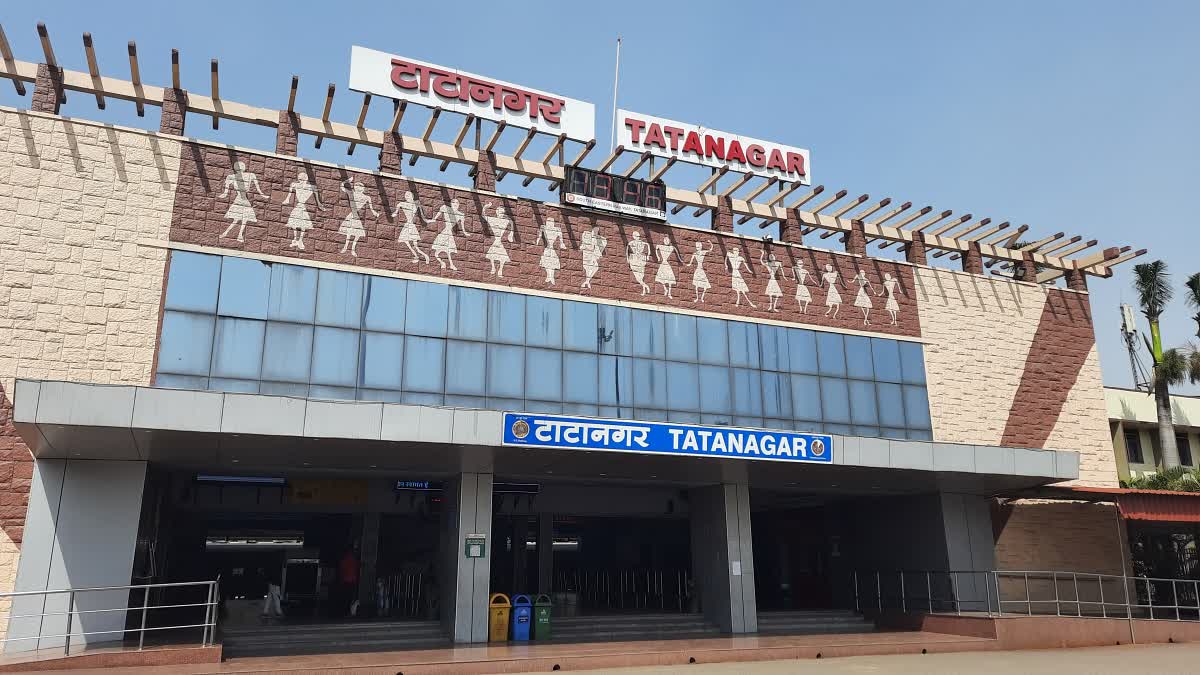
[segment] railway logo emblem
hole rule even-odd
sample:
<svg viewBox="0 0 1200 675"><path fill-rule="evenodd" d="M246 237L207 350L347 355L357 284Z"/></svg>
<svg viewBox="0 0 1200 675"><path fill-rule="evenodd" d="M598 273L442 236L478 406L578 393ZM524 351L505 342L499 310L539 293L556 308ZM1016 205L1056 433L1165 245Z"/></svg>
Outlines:
<svg viewBox="0 0 1200 675"><path fill-rule="evenodd" d="M530 425L523 419L517 419L512 425L511 430L514 436L519 439L523 439L527 437L530 431Z"/></svg>
<svg viewBox="0 0 1200 675"><path fill-rule="evenodd" d="M826 450L825 443L820 439L814 439L810 447L814 456L817 457L823 457Z"/></svg>

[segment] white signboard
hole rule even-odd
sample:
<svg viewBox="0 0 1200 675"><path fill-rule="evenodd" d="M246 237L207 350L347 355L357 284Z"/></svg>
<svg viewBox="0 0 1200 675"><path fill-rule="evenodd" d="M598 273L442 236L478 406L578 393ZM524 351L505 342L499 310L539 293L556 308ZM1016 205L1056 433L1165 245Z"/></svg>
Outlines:
<svg viewBox="0 0 1200 675"><path fill-rule="evenodd" d="M746 173L809 185L811 181L810 153L807 149L785 146L748 137L624 110L617 110L618 141L625 149L639 154L648 151L653 155L664 157L675 157L680 161L717 168L729 167L731 171Z"/></svg>
<svg viewBox="0 0 1200 675"><path fill-rule="evenodd" d="M557 135L564 133L571 139L586 142L594 139L594 106L589 103L425 62L354 46L351 53L350 89L379 96L405 100L429 107L474 114L479 117Z"/></svg>

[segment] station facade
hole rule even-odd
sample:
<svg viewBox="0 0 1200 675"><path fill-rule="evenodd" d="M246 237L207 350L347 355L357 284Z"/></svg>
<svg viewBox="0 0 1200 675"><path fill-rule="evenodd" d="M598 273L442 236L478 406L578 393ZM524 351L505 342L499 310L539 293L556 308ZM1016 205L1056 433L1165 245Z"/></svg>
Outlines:
<svg viewBox="0 0 1200 675"><path fill-rule="evenodd" d="M257 617L266 587L284 582L289 600L367 616L436 618L455 642L484 642L489 593L548 593L565 612L668 611L697 615L726 633L756 632L761 611L853 606L852 572L897 569L985 570L1048 559L1083 569L1084 554L1037 532L1040 549L995 538L992 497L1045 484L1115 487L1117 478L1084 273L1068 273L1069 288L985 272L977 244L964 252L960 269L930 265L919 232L904 261L869 256L859 221L838 251L812 246L796 224L778 242L735 234L728 204L714 209L712 230L684 227L508 196L497 190L495 158L479 151L472 186L452 186L403 176L404 145L385 138L378 172L296 158L297 128L280 112L275 151L227 146L184 137L186 94L165 89L160 131L123 128L60 116L53 78L43 65L30 110L0 109L0 362L4 589L32 590L221 578L231 616ZM656 421L716 435L727 429L829 435L828 462L787 462L760 454L691 456L520 446L505 442L516 418L508 413L627 427ZM338 566L349 554L359 567L349 597ZM13 621L9 635L46 628Z"/></svg>

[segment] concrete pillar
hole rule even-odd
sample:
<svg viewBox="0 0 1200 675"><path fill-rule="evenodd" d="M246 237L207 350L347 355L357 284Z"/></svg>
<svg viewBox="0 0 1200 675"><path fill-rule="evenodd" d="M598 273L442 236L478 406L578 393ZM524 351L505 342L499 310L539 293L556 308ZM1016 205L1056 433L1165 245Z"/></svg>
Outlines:
<svg viewBox="0 0 1200 675"><path fill-rule="evenodd" d="M165 88L163 92L163 98L160 121L160 133L175 135L183 135L184 133L188 100L186 91L181 89Z"/></svg>
<svg viewBox="0 0 1200 675"><path fill-rule="evenodd" d="M1018 279L1032 283L1036 283L1037 275L1037 271L1036 266L1033 260L1033 252L1025 251L1022 255L1022 260L1018 263L1017 274Z"/></svg>
<svg viewBox="0 0 1200 675"><path fill-rule="evenodd" d="M802 245L803 243L803 226L797 217L794 209L789 209L786 220L780 223L780 241Z"/></svg>
<svg viewBox="0 0 1200 675"><path fill-rule="evenodd" d="M474 189L480 191L496 192L496 181L494 161L494 153L481 151L475 168L474 183Z"/></svg>
<svg viewBox="0 0 1200 675"><path fill-rule="evenodd" d="M61 102L61 68L41 63L38 67L31 103L31 111L58 114Z"/></svg>
<svg viewBox="0 0 1200 675"><path fill-rule="evenodd" d="M38 460L35 464L26 517L23 542L14 590L19 592L130 585L146 472L146 462L126 461ZM72 620L72 634L97 633L72 639L72 646L123 640L127 612L86 612L125 607L132 597L127 590L77 594L74 603L75 614ZM13 619L8 626L8 638L61 635L66 631L65 615ZM13 602L10 615L67 612L68 595L36 596L17 597ZM61 638L8 641L6 651L23 651L64 645Z"/></svg>
<svg viewBox="0 0 1200 675"><path fill-rule="evenodd" d="M913 238L906 246L905 250L906 254L906 260L910 263L920 265L928 265L926 247L923 233L913 233Z"/></svg>
<svg viewBox="0 0 1200 675"><path fill-rule="evenodd" d="M866 256L866 240L863 221L851 220L851 229L846 236L846 252L853 255Z"/></svg>
<svg viewBox="0 0 1200 675"><path fill-rule="evenodd" d="M296 156L298 149L298 133L299 123L298 116L283 109L279 114L275 153L282 155Z"/></svg>
<svg viewBox="0 0 1200 675"><path fill-rule="evenodd" d="M944 493L939 495L948 570L986 571L995 569L995 551L990 509L987 498L975 495ZM957 582L959 597L969 601L962 603L963 611L987 611L988 583L982 574L959 575Z"/></svg>
<svg viewBox="0 0 1200 675"><path fill-rule="evenodd" d="M376 586L379 546L380 512L368 512L363 515L363 522L360 543L360 579L359 588L360 616L367 614L364 608L374 608L376 601Z"/></svg>
<svg viewBox="0 0 1200 675"><path fill-rule="evenodd" d="M403 142L401 134L388 132L384 134L384 143L380 157L380 171L395 174L402 174L403 154Z"/></svg>
<svg viewBox="0 0 1200 675"><path fill-rule="evenodd" d="M548 594L552 592L553 580L553 514L541 514L539 520L539 530L537 542L538 562L538 593L544 593Z"/></svg>
<svg viewBox="0 0 1200 675"><path fill-rule="evenodd" d="M973 241L968 243L968 248L962 258L963 270L968 273L982 275L983 273L983 265L981 251L978 242Z"/></svg>
<svg viewBox="0 0 1200 675"><path fill-rule="evenodd" d="M711 229L717 232L730 233L734 233L734 224L732 207L732 203L730 197L718 196L718 207L712 210L712 221Z"/></svg>
<svg viewBox="0 0 1200 675"><path fill-rule="evenodd" d="M749 507L749 493L747 484L726 483L718 485L692 489L689 493L691 528L692 564L696 587L704 616L726 633L757 633L757 606L755 594L753 548Z"/></svg>
<svg viewBox="0 0 1200 675"><path fill-rule="evenodd" d="M492 538L492 493L493 477L491 473L462 473L447 482L444 491L441 540L441 562L438 578L440 589L441 621L455 643L487 642L490 569L491 556L495 553L495 543ZM466 537L480 535L486 539L485 556L478 558L467 558Z"/></svg>
<svg viewBox="0 0 1200 675"><path fill-rule="evenodd" d="M1071 270L1065 272L1066 284L1067 288L1074 291L1087 292L1088 287L1085 273L1081 270Z"/></svg>

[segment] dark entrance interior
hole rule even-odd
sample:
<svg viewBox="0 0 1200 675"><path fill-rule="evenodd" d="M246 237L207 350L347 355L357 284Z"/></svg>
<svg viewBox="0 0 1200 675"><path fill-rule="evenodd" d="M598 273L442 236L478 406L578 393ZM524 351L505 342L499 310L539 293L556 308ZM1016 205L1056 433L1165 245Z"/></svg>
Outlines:
<svg viewBox="0 0 1200 675"><path fill-rule="evenodd" d="M756 597L759 611L774 611L808 609L824 609L833 607L831 557L838 553L836 539L829 536L824 505L809 506L788 506L752 512L752 520Z"/></svg>

